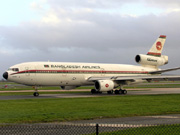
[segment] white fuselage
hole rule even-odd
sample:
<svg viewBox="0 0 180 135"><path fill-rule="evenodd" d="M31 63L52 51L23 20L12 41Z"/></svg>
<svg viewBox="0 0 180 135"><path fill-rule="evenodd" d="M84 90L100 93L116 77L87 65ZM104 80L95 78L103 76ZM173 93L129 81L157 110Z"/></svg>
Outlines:
<svg viewBox="0 0 180 135"><path fill-rule="evenodd" d="M147 67L130 65L118 64L109 64L87 63L75 63L55 62L28 62L26 63L18 64L11 67L10 68L7 72L8 72L8 80L11 81L27 85L38 86L76 86L89 85L94 83L88 81L86 80L90 77L96 77L117 76L121 76L148 75L149 70L150 71L155 71L158 69Z"/></svg>

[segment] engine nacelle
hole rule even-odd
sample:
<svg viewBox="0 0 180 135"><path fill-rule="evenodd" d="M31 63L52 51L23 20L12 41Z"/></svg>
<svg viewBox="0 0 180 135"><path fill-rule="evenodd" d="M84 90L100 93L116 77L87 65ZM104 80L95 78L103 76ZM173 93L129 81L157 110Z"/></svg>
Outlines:
<svg viewBox="0 0 180 135"><path fill-rule="evenodd" d="M77 88L79 86L61 86L60 85L61 89L65 90L69 90Z"/></svg>
<svg viewBox="0 0 180 135"><path fill-rule="evenodd" d="M156 66L156 67L164 65L168 63L168 56L162 55L161 56L161 57L152 56L148 55L141 54L137 55L136 54L135 61L140 64L145 66L148 65L152 66Z"/></svg>
<svg viewBox="0 0 180 135"><path fill-rule="evenodd" d="M98 91L109 91L114 89L116 84L111 80L99 80L95 82L95 89Z"/></svg>

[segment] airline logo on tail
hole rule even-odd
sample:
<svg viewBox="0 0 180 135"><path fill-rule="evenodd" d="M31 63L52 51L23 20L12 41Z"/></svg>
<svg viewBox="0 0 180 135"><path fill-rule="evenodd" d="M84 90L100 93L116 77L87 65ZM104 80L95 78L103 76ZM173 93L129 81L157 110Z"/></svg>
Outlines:
<svg viewBox="0 0 180 135"><path fill-rule="evenodd" d="M162 46L161 42L157 42L156 44L156 48L159 52L162 48Z"/></svg>
<svg viewBox="0 0 180 135"><path fill-rule="evenodd" d="M155 57L160 57L162 52L163 48L166 38L166 36L164 35L160 35L160 36L153 45L152 47L147 54L148 55L157 56Z"/></svg>

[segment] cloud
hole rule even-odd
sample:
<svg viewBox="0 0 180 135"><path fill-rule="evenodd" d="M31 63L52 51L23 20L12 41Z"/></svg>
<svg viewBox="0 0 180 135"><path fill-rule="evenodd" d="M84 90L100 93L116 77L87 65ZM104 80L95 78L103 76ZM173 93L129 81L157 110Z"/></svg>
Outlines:
<svg viewBox="0 0 180 135"><path fill-rule="evenodd" d="M42 6L36 2L32 2L30 5L31 8L35 10L43 9L42 8Z"/></svg>
<svg viewBox="0 0 180 135"><path fill-rule="evenodd" d="M18 26L10 27L1 27L0 35L2 35L6 39L4 41L6 45L16 49L30 49L37 48L40 50L47 50L51 48L85 48L83 49L89 48L97 50L107 50L110 48L115 48L136 47L131 45L136 41L140 46L140 42L145 43L147 37L153 33L154 36L159 36L159 34L174 34L179 32L175 29L179 28L180 18L179 12L158 17L159 16L151 15L142 16L137 18L129 16L125 17L117 14L115 15L97 12L95 11L85 12L64 10L60 12L50 11L44 16L40 22L30 22L24 23ZM136 40L141 37L143 37L142 40Z"/></svg>
<svg viewBox="0 0 180 135"><path fill-rule="evenodd" d="M146 5L155 7L168 8L180 8L180 4L179 0L170 0L172 1L166 0L160 0L156 1L158 0L154 0L148 1L150 0L145 0L143 1L147 4Z"/></svg>
<svg viewBox="0 0 180 135"><path fill-rule="evenodd" d="M48 3L54 8L63 8L61 7L65 8L69 7L74 8L83 8L81 7L86 8L105 8L103 7L109 8L107 7L121 6L121 4L126 3L132 2L134 0L126 0L126 2L121 1L117 0L108 1L106 0L80 0L77 1L73 0L68 0L61 2L63 1L53 0L48 0Z"/></svg>
<svg viewBox="0 0 180 135"><path fill-rule="evenodd" d="M59 19L57 15L56 17L56 13L55 15L54 11L49 12L46 16L45 15L42 19L42 22L47 23L52 23L50 24L59 23L61 22L60 17Z"/></svg>
<svg viewBox="0 0 180 135"><path fill-rule="evenodd" d="M143 5L148 7L167 8L179 8L180 6L179 0L170 0L172 1L166 0L150 0L152 1L146 0L125 0L127 1L113 0L110 1L106 0L81 0L77 1L73 0L68 0L61 2L63 1L55 0L47 0L47 2L53 9L64 8L71 8L69 9L77 8L83 8L100 9L106 9L104 10L116 8L119 9L123 6L125 5L138 4L145 4Z"/></svg>

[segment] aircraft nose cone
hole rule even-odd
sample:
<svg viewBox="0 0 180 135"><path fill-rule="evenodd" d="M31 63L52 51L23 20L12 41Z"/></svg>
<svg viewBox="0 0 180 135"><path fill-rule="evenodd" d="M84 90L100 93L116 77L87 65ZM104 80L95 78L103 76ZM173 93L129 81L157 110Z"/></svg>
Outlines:
<svg viewBox="0 0 180 135"><path fill-rule="evenodd" d="M5 72L3 75L3 76L7 81L8 77L8 72Z"/></svg>

